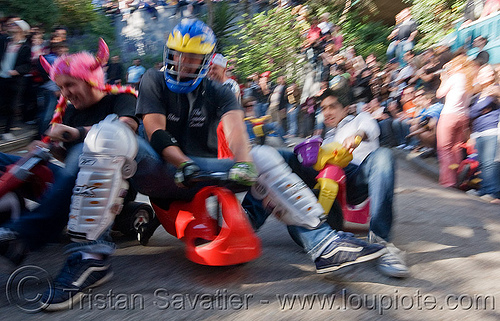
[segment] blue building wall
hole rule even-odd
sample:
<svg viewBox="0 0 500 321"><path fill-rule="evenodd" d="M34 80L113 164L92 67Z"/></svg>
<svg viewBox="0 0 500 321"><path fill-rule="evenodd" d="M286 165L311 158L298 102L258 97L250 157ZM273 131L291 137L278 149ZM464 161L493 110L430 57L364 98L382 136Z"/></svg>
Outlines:
<svg viewBox="0 0 500 321"><path fill-rule="evenodd" d="M479 36L482 36L488 39L488 42L484 49L490 54L490 64L500 64L500 12L497 13L476 21L465 27L458 26L458 30L456 32L456 37L451 47L452 51L454 51L463 46L468 50L468 55L476 55L478 52L477 48L472 48L472 43L475 38Z"/></svg>

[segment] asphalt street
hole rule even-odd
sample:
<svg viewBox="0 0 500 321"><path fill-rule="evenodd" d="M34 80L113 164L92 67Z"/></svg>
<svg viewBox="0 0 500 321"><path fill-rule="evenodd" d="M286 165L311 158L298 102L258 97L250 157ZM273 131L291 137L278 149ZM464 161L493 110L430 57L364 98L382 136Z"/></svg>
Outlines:
<svg viewBox="0 0 500 321"><path fill-rule="evenodd" d="M316 275L313 264L302 250L291 240L284 225L271 217L258 233L262 241L263 254L258 259L242 265L226 267L209 267L195 264L185 259L183 243L159 228L147 247L116 235L117 250L112 259L114 277L109 283L88 292L81 304L76 304L71 310L53 313L43 312L28 314L17 306L14 296L36 301L36 294L44 285L33 282L33 276L43 275L44 271L54 278L65 260L64 244L53 244L29 255L21 270L16 270L4 260L0 260L0 314L4 320L153 320L334 320L499 320L500 298L500 257L499 253L500 231L499 207L469 197L461 192L442 188L434 181L420 174L406 161L398 160L393 242L406 253L412 276L406 279L394 279L383 276L377 270L374 261L342 269L334 273ZM13 304L8 304L7 291Z"/></svg>

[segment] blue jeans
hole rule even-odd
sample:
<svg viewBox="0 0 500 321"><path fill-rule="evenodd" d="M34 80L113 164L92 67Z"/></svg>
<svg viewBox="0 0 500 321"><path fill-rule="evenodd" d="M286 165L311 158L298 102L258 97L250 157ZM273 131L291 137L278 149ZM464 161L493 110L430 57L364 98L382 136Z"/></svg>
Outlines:
<svg viewBox="0 0 500 321"><path fill-rule="evenodd" d="M83 144L78 144L69 149L65 162L64 168L51 164L48 165L54 174L54 182L51 188L45 193L40 201L40 206L31 212L26 210L19 219L13 222L9 222L3 226L18 233L21 238L26 242L30 249L36 249L44 245L49 242L57 241L62 231L67 224L72 192L76 179L79 168L78 165L78 159L82 150ZM0 154L0 165L4 166L15 162L20 158L15 156L4 154Z"/></svg>
<svg viewBox="0 0 500 321"><path fill-rule="evenodd" d="M57 241L62 231L67 224L71 201L72 193L79 170L79 157L82 152L83 143L71 147L67 154L64 168L51 164L48 165L54 173L54 183L50 189L46 192L40 201L40 206L31 212L27 211L21 215L20 219L8 223L4 226L18 233L21 238L25 241L31 250L37 249L49 242ZM84 243L73 243L68 248L68 252L81 251L109 255L114 251L115 245L110 242L109 231L102 235L98 240ZM145 159L154 158L159 160L160 158L148 143L143 139L137 136L139 150L135 160L139 163ZM0 153L0 166L5 166L16 162L20 157Z"/></svg>
<svg viewBox="0 0 500 321"><path fill-rule="evenodd" d="M264 137L257 137L254 132L252 123L248 121L245 122L247 128L247 132L251 141L254 141L255 143L264 144L265 140L265 137L272 133L274 133L279 137L280 137L283 142L286 142L284 129L280 126L278 122L267 123L263 124L262 131L263 129ZM258 142L262 139L262 143Z"/></svg>
<svg viewBox="0 0 500 321"><path fill-rule="evenodd" d="M288 104L287 109L287 116L288 130L288 134L291 135L296 136L298 133L298 115L299 107L298 105Z"/></svg>
<svg viewBox="0 0 500 321"><path fill-rule="evenodd" d="M378 123L380 130L380 134L379 138L381 146L390 147L394 146L394 136L392 128L392 124L393 120L392 118L386 118L388 119L379 120Z"/></svg>
<svg viewBox="0 0 500 321"><path fill-rule="evenodd" d="M406 66L407 64L404 60L404 54L414 48L414 44L412 41L406 40L401 40L396 49L396 52L397 56L399 62L402 67Z"/></svg>
<svg viewBox="0 0 500 321"><path fill-rule="evenodd" d="M369 196L371 200L370 207L371 220L369 229L378 236L388 240L392 225L393 215L392 205L393 201L395 163L391 151L385 148L380 148L373 152L359 165L349 164L345 169L347 180L347 192L351 200L365 199ZM298 226L288 226L289 233L297 243L302 246L311 258L315 260L336 236L336 232L328 224L324 223L314 230ZM270 214L264 210L261 202L253 197L251 193L247 193L242 204L246 211L254 228L259 229ZM298 161L294 153L287 151L279 150L285 161L298 176L311 188L315 185L317 172L311 168L302 166Z"/></svg>
<svg viewBox="0 0 500 321"><path fill-rule="evenodd" d="M392 121L392 131L397 145L399 145L407 143L407 139L406 136L410 134L410 125L408 124L408 120L404 119L404 120L397 118Z"/></svg>
<svg viewBox="0 0 500 321"><path fill-rule="evenodd" d="M263 129L266 134L269 133L274 132L282 141L286 143L286 140L284 136L285 134L285 132L283 128L279 123L280 122L270 122L272 123L268 123L264 124Z"/></svg>
<svg viewBox="0 0 500 321"><path fill-rule="evenodd" d="M269 103L257 103L255 106L254 110L256 115L254 116L259 117L261 117L265 115L266 115L267 110L269 106Z"/></svg>
<svg viewBox="0 0 500 321"><path fill-rule="evenodd" d="M404 54L408 51L413 49L414 47L414 42L406 40L402 40L398 43L395 42L397 41L392 41L389 45L386 52L387 60L391 60L393 58L397 58L397 59L401 66L405 66L407 64L406 63L403 58Z"/></svg>
<svg viewBox="0 0 500 321"><path fill-rule="evenodd" d="M174 179L176 168L174 165L164 162L148 143L144 141L147 145L139 148L139 152L136 158L137 164L137 171L130 181L136 190L140 193L148 196L152 198L157 198L175 200L191 200L198 191L204 186L212 185L208 183L205 184L201 183L192 188L181 188L176 185ZM201 157L190 157L202 170L219 172L228 171L235 163L232 159L205 158Z"/></svg>
<svg viewBox="0 0 500 321"><path fill-rule="evenodd" d="M390 149L381 147L368 155L359 166L350 163L344 170L347 178L347 198L350 203L355 204L360 202L370 196L370 230L378 236L386 240L389 240L393 219L393 204L395 177L395 160Z"/></svg>
<svg viewBox="0 0 500 321"><path fill-rule="evenodd" d="M110 226L107 231L100 235L97 240L90 241L84 242L76 242L71 244L67 246L67 253L75 252L79 251L91 253L101 254L107 256L111 255L114 251L116 247L111 238L110 233ZM153 159L158 160L160 159L159 155L155 152L148 142L144 139L142 137L136 136L138 145L138 152L134 160L138 163L138 167L139 169L139 164L143 163L147 160ZM133 184L131 179L129 183Z"/></svg>
<svg viewBox="0 0 500 321"><path fill-rule="evenodd" d="M482 194L492 194L499 198L500 198L500 164L494 161L496 153L498 141L497 136L483 136L477 138L475 146L478 154L478 160L480 164L479 169L480 169L481 187L479 192Z"/></svg>

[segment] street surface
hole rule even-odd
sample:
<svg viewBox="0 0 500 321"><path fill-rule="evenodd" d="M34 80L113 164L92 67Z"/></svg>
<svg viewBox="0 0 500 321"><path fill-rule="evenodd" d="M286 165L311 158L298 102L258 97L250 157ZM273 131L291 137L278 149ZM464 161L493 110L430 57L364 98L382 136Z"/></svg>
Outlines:
<svg viewBox="0 0 500 321"><path fill-rule="evenodd" d="M460 192L441 188L437 183L419 174L405 161L398 160L397 182L393 242L406 252L412 276L402 280L385 277L378 272L374 261L346 268L334 273L320 275L315 273L314 265L289 236L284 225L271 217L258 233L262 241L263 254L260 258L243 265L227 267L208 267L195 264L185 259L183 243L159 228L146 248L135 241L116 237L118 248L112 259L115 276L110 282L89 292L81 304L76 304L72 310L52 313L42 312L30 315L8 302L5 290L9 277L15 268L0 259L0 316L4 320L141 320L406 320L500 320L500 251L500 207L473 199ZM54 278L65 261L63 243L46 246L42 251L30 254L24 264L43 268ZM24 289L28 298L34 298L32 285L31 291Z"/></svg>

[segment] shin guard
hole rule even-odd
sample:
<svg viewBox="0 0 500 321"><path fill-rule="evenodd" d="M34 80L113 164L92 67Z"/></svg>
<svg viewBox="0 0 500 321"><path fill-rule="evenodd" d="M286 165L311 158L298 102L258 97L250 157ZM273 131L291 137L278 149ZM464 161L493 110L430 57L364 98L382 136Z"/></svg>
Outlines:
<svg viewBox="0 0 500 321"><path fill-rule="evenodd" d="M256 183L252 186L251 193L256 199L261 200L265 209L273 214L279 219L289 225L296 225L308 228L314 228L321 224L326 218L326 214L311 190L307 186L291 169L284 161L283 157L273 148L265 145L254 147L251 152L254 163L259 173L259 177Z"/></svg>
<svg viewBox="0 0 500 321"><path fill-rule="evenodd" d="M134 175L136 168L136 164L134 160L138 150L137 141L135 135L127 125L118 120L117 115L110 115L104 120L93 126L85 138L83 152L79 160L79 171L73 193L68 226L68 232L74 241L96 240L112 226L115 216L120 213L128 188L128 183L126 179Z"/></svg>

